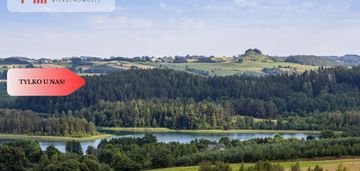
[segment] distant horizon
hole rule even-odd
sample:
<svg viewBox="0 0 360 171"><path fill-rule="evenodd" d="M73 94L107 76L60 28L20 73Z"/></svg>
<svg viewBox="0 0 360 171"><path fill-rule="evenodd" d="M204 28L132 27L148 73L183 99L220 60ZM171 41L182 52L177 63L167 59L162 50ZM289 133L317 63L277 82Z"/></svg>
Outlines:
<svg viewBox="0 0 360 171"><path fill-rule="evenodd" d="M51 57L38 57L24 56L14 55L3 57L2 55L0 58L1 59L21 57L32 59L42 59L42 58L55 60L58 59L68 58L79 57L92 57L96 58L109 59L113 57L115 58L118 57L128 58L145 57L153 57L157 58L168 57L174 57L179 56L184 57L189 55L192 56L199 56L212 57L210 56L219 57L231 57L240 55L245 54L245 50L243 53L241 53L233 55L206 55L196 54L176 55L169 55L161 56L149 55L129 56L114 55L110 56L105 56L85 55L78 55L80 56L73 55L61 57L55 57L57 58ZM303 54L294 54L282 56L278 55L272 55L265 53L262 50L262 54L267 56L274 57L284 58L292 56L308 56L327 57L335 57L352 56L352 55L356 56L360 56L360 54L356 54L348 53L341 55L323 55Z"/></svg>

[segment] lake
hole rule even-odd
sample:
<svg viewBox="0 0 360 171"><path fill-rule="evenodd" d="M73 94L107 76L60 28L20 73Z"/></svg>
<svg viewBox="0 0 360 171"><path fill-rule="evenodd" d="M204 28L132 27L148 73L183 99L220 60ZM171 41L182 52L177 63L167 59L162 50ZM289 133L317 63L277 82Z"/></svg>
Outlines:
<svg viewBox="0 0 360 171"><path fill-rule="evenodd" d="M296 138L300 139L305 138L310 135L318 136L310 133L284 133L280 134L270 133L188 133L172 132L167 133L152 133L157 137L158 141L163 142L171 142L188 143L196 139L207 139L213 141L218 141L222 137L228 137L231 139L247 140L255 138L275 137L273 136L279 135L285 138ZM105 138L109 140L113 138L128 137L143 137L145 133L124 132L122 131L108 131L105 133L110 133L114 135L113 137ZM39 141L42 150L45 150L48 146L52 145L62 152L65 152L65 146L66 142L56 141ZM85 152L89 145L90 146L97 147L102 139L97 139L97 140L81 142L82 147ZM11 140L0 140L0 144L6 142Z"/></svg>

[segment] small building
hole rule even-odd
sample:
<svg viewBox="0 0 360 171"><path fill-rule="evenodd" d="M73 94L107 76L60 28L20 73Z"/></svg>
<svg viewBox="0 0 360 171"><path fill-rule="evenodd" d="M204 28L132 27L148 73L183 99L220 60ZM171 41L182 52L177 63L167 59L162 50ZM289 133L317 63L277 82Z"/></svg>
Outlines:
<svg viewBox="0 0 360 171"><path fill-rule="evenodd" d="M157 62L158 60L158 58L152 57L148 60L151 62Z"/></svg>
<svg viewBox="0 0 360 171"><path fill-rule="evenodd" d="M223 144L218 143L214 143L212 144L208 144L208 150L219 151L225 150L225 145Z"/></svg>
<svg viewBox="0 0 360 171"><path fill-rule="evenodd" d="M163 63L173 63L174 59L171 57L163 57L162 60Z"/></svg>
<svg viewBox="0 0 360 171"><path fill-rule="evenodd" d="M198 59L195 59L191 58L189 59L185 59L186 63L194 63L198 61Z"/></svg>
<svg viewBox="0 0 360 171"><path fill-rule="evenodd" d="M47 64L52 63L52 60L50 59L44 58L42 58L38 60L38 63L43 64Z"/></svg>

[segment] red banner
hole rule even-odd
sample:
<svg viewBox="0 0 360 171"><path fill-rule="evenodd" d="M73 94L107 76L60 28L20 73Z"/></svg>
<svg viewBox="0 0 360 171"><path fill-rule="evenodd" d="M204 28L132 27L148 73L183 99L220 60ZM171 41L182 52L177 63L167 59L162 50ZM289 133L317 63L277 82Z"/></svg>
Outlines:
<svg viewBox="0 0 360 171"><path fill-rule="evenodd" d="M7 74L7 90L9 95L14 96L66 96L71 94L85 84L85 80L71 71L67 69L63 68L36 68L24 69L20 68L18 69L10 69Z"/></svg>

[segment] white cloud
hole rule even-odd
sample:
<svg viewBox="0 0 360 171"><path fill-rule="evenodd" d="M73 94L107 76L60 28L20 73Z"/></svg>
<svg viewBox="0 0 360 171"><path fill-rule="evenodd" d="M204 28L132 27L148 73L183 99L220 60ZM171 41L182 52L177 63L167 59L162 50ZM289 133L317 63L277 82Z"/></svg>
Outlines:
<svg viewBox="0 0 360 171"><path fill-rule="evenodd" d="M96 16L91 19L91 20L93 27L99 29L151 29L153 26L153 22L150 20L145 19L141 18L132 18L124 16L115 16L111 17L107 16Z"/></svg>
<svg viewBox="0 0 360 171"><path fill-rule="evenodd" d="M181 14L183 13L183 9L182 8L178 8L178 7L166 4L162 2L160 4L160 8L164 10L170 11L180 15Z"/></svg>
<svg viewBox="0 0 360 171"><path fill-rule="evenodd" d="M234 7L230 6L221 6L215 5L217 6L213 5L207 5L202 8L210 10L223 11L230 11L234 10Z"/></svg>
<svg viewBox="0 0 360 171"><path fill-rule="evenodd" d="M259 6L259 2L255 0L233 0L231 1L237 5L245 7L257 7Z"/></svg>
<svg viewBox="0 0 360 171"><path fill-rule="evenodd" d="M205 21L200 19L198 20L191 19L187 19L183 21L182 24L183 28L191 29L193 28L197 29L204 28L206 24L205 25Z"/></svg>
<svg viewBox="0 0 360 171"><path fill-rule="evenodd" d="M170 22L172 26L172 27L176 28L189 29L200 29L205 28L206 24L206 22L204 20L200 19L182 18L184 19L171 19Z"/></svg>

